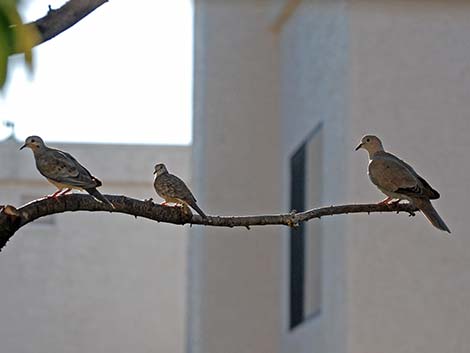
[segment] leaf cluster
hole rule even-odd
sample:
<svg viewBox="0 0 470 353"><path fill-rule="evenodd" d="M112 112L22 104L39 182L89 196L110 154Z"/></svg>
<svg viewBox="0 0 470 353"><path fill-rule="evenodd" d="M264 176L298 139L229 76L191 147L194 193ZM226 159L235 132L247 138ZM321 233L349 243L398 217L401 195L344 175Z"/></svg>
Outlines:
<svg viewBox="0 0 470 353"><path fill-rule="evenodd" d="M0 0L0 90L4 87L8 74L9 56L15 53L20 53L23 57L26 68L31 71L33 70L33 56L32 49L39 41L40 36L35 26L24 24L18 10L19 0Z"/></svg>

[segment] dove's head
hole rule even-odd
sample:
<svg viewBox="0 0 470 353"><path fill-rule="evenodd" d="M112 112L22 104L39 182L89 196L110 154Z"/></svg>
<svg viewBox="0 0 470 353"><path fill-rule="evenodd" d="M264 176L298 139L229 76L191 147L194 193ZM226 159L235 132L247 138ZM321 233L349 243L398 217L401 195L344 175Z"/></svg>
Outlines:
<svg viewBox="0 0 470 353"><path fill-rule="evenodd" d="M156 174L157 177L163 174L168 173L168 172L165 165L162 163L155 165L153 174Z"/></svg>
<svg viewBox="0 0 470 353"><path fill-rule="evenodd" d="M384 151L383 146L381 141L377 136L371 135L365 135L361 140L360 144L355 148L356 151L362 148L368 151L370 156L379 151Z"/></svg>
<svg viewBox="0 0 470 353"><path fill-rule="evenodd" d="M42 150L45 146L44 141L38 136L30 136L28 137L27 137L24 144L20 148L20 150L26 147L31 148L33 151L34 152Z"/></svg>

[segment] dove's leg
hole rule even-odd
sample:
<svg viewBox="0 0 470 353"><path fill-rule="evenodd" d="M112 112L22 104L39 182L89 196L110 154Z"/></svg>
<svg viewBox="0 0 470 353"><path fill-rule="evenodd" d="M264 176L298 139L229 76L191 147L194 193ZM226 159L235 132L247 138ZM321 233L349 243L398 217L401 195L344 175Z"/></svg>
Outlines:
<svg viewBox="0 0 470 353"><path fill-rule="evenodd" d="M52 198L56 199L60 196L64 195L71 191L73 189L67 188L65 189L61 189L57 191L53 194L49 196L48 197L48 198Z"/></svg>
<svg viewBox="0 0 470 353"><path fill-rule="evenodd" d="M60 189L58 190L54 193L51 195L47 195L46 198L52 198L57 199L57 198L63 191L63 189Z"/></svg>
<svg viewBox="0 0 470 353"><path fill-rule="evenodd" d="M389 205L395 206L399 204L402 199L396 199L396 200L389 202Z"/></svg>
<svg viewBox="0 0 470 353"><path fill-rule="evenodd" d="M66 194L70 192L71 191L73 190L71 188L67 188L65 189L57 196L61 196Z"/></svg>
<svg viewBox="0 0 470 353"><path fill-rule="evenodd" d="M178 199L173 198L169 197L164 197L164 201L159 205L173 207L175 206L169 206L169 204L175 204L176 207L179 203L180 203Z"/></svg>
<svg viewBox="0 0 470 353"><path fill-rule="evenodd" d="M391 197L387 197L387 198L378 203L378 205L382 205L387 204L392 200L394 199Z"/></svg>
<svg viewBox="0 0 470 353"><path fill-rule="evenodd" d="M57 190L55 193L54 193L51 195L48 196L51 198L55 198L60 194L58 193L62 192L62 189Z"/></svg>

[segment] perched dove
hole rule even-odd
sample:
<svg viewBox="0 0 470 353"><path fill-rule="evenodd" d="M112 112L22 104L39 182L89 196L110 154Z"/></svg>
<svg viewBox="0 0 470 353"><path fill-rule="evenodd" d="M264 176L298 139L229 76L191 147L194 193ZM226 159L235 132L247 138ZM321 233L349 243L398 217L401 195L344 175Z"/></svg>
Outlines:
<svg viewBox="0 0 470 353"><path fill-rule="evenodd" d="M85 190L87 192L99 201L105 203L114 208L113 204L100 193L96 188L102 185L101 181L96 178L71 155L62 151L48 147L40 137L36 136L31 136L26 139L24 144L20 149L27 147L33 151L37 169L47 180L59 189L50 197L56 198L69 192L73 189Z"/></svg>
<svg viewBox="0 0 470 353"><path fill-rule="evenodd" d="M368 151L369 157L368 174L371 181L388 197L379 204L389 204L394 199L400 200L405 199L409 201L418 208L419 208L429 221L437 228L450 233L450 230L429 201L440 197L439 193L435 190L405 162L384 150L382 143L378 137L371 135L366 135L361 139L361 143L356 148L356 150L363 148Z"/></svg>
<svg viewBox="0 0 470 353"><path fill-rule="evenodd" d="M182 204L186 208L190 205L200 215L204 218L208 218L198 206L195 198L184 182L178 177L168 172L164 164L157 164L154 168L155 179L154 180L154 187L158 195L166 201L162 203L164 205L168 203Z"/></svg>

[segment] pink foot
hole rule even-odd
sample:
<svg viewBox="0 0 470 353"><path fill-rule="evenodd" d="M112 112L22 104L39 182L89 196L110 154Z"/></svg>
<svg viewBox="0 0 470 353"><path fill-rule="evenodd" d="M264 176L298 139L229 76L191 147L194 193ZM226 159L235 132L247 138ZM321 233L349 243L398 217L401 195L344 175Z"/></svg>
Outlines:
<svg viewBox="0 0 470 353"><path fill-rule="evenodd" d="M45 197L49 199L52 198L57 199L57 198L63 190L61 189L59 190L58 190L54 193L52 195L48 195Z"/></svg>
<svg viewBox="0 0 470 353"><path fill-rule="evenodd" d="M52 195L48 195L44 198L50 199L48 198L52 198L56 199L60 196L64 195L70 192L73 189L68 188L66 189L64 189L58 190L54 193Z"/></svg>
<svg viewBox="0 0 470 353"><path fill-rule="evenodd" d="M387 197L387 198L378 203L378 205L382 205L389 204L390 201L394 199L390 197Z"/></svg>
<svg viewBox="0 0 470 353"><path fill-rule="evenodd" d="M66 188L68 189L65 189L65 191L59 195L63 195L67 194L73 190L69 188Z"/></svg>
<svg viewBox="0 0 470 353"><path fill-rule="evenodd" d="M400 203L401 199L397 199L397 200L390 202L389 201L389 205L394 206L398 205Z"/></svg>

